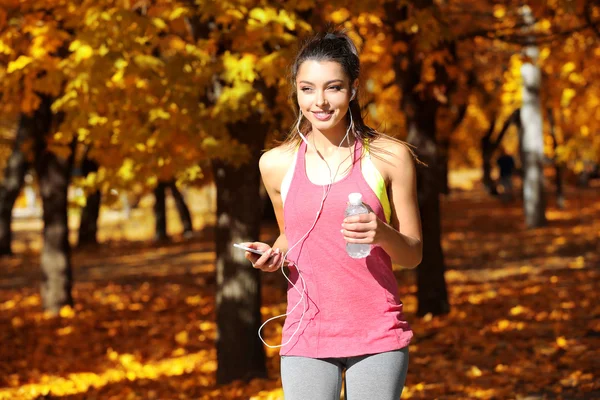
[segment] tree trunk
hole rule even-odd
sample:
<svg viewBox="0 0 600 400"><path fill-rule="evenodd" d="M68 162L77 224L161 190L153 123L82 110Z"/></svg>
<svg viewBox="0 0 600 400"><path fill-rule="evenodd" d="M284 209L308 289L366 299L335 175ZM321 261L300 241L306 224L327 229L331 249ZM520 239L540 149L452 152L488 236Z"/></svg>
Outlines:
<svg viewBox="0 0 600 400"><path fill-rule="evenodd" d="M523 166L523 193L525 217L526 227L531 228L544 226L546 222L545 209L543 166L543 161L541 157L537 152L531 151L523 151L521 158Z"/></svg>
<svg viewBox="0 0 600 400"><path fill-rule="evenodd" d="M215 235L217 288L216 303L217 341L216 345L218 366L217 373L217 383L222 384L239 379L247 380L256 377L267 377L266 360L263 345L257 335L262 320L261 311L261 298L260 271L251 267L241 251L234 249L233 243L258 240L260 232L261 206L259 191L260 178L258 163L269 127L260 123L262 115L252 115L246 120L228 126L230 135L242 143L247 144L251 154L248 164L240 168L229 165L219 160L212 160L213 173L217 191L217 223ZM197 18L186 18L190 32L195 39L207 36L217 25L211 22L206 23ZM275 109L273 102L276 97L276 90L264 87L264 82L258 80L253 83L263 95L271 109ZM226 47L220 44L220 52Z"/></svg>
<svg viewBox="0 0 600 400"><path fill-rule="evenodd" d="M444 273L445 269L443 253L441 245L440 184L439 156L436 140L436 116L439 105L430 91L419 92L415 90L421 79L422 65L419 57L415 54L411 43L414 39L413 35L395 29L397 23L404 21L408 18L408 7L394 2L387 2L385 6L386 24L390 29L394 42L408 42L410 51L396 54L394 62L397 85L402 89L402 110L406 117L406 124L408 131L408 142L416 146L416 153L420 160L427 164L427 167L417 166L417 183L418 197L423 233L423 260L417 268L417 283L418 315L432 314L437 315L449 313L449 304ZM416 8L433 7L433 0L420 0L410 4ZM440 80L449 80L448 76L443 68L436 68L436 74Z"/></svg>
<svg viewBox="0 0 600 400"><path fill-rule="evenodd" d="M22 148L25 141L31 138L32 130L35 129L37 121L36 114L31 117L24 115L21 116L13 149L4 171L4 178L0 187L0 256L12 254L11 246L12 238L12 231L11 227L12 217L12 211L16 200L21 190L26 172L29 167L27 157Z"/></svg>
<svg viewBox="0 0 600 400"><path fill-rule="evenodd" d="M563 178L562 180L563 173L563 169L560 163L555 160L555 177L556 193L557 205L559 209L565 209L565 199L563 187Z"/></svg>
<svg viewBox="0 0 600 400"><path fill-rule="evenodd" d="M437 151L435 132L435 118L431 117L436 114L437 104L434 100L424 101L414 98L404 102L408 133L408 142L416 146L416 153L420 160L427 164L427 167L417 166L417 183L418 197L423 233L423 258L421 264L417 267L418 305L417 314L421 316L430 313L434 315L446 314L450 310L444 273L445 269L443 251L441 245L441 230L440 189L440 175L438 171L439 158Z"/></svg>
<svg viewBox="0 0 600 400"><path fill-rule="evenodd" d="M72 285L71 252L68 235L67 204L67 193L71 171L72 155L66 159L59 158L47 148L46 137L52 125L52 114L50 109L51 99L44 98L36 115L39 124L35 131L36 143L36 155L35 166L40 188L40 192L43 202L43 216L44 226L43 233L44 243L41 255L42 282L41 289L41 295L44 309L54 314L58 313L62 306L73 304L71 289Z"/></svg>
<svg viewBox="0 0 600 400"><path fill-rule="evenodd" d="M168 239L166 221L166 204L165 193L166 183L160 180L154 190L155 201L154 205L155 225L155 241L163 241Z"/></svg>
<svg viewBox="0 0 600 400"><path fill-rule="evenodd" d="M547 108L547 111L550 128L550 132L552 140L554 155L553 162L555 170L555 181L556 199L558 208L563 209L565 204L564 191L563 193L562 170L561 162L557 158L556 154L556 150L558 146L558 141L556 135L556 126L552 108Z"/></svg>
<svg viewBox="0 0 600 400"><path fill-rule="evenodd" d="M183 228L184 235L192 233L193 229L191 215L184 198L178 189L176 185L175 180L170 180L167 184L174 199L175 203Z"/></svg>
<svg viewBox="0 0 600 400"><path fill-rule="evenodd" d="M521 127L520 131L522 155L521 160L523 168L523 192L525 219L527 227L531 228L543 226L546 222L545 209L543 163L543 153L544 147L542 114L540 97L541 83L541 71L536 62L539 54L538 48L534 46L528 46L524 51L531 61L525 62L521 68L521 75L523 83L522 94L522 104L520 116ZM523 6L521 10L526 24L533 26L534 19L529 7Z"/></svg>
<svg viewBox="0 0 600 400"><path fill-rule="evenodd" d="M491 120L488 130L481 140L481 144L483 175L483 179L482 179L484 186L489 194L496 195L497 193L496 186L493 181L491 177L492 163L491 161L494 150L493 143L491 139L493 134L496 121L495 115Z"/></svg>
<svg viewBox="0 0 600 400"><path fill-rule="evenodd" d="M80 246L97 244L97 230L101 199L101 193L99 189L87 197L86 204L82 211L78 236L78 245ZM85 177L90 173L98 171L98 165L96 162L85 157L82 163L82 172Z"/></svg>
<svg viewBox="0 0 600 400"><path fill-rule="evenodd" d="M440 193L446 195L450 194L449 179L449 165L449 158L450 138L444 138L440 143L438 147L439 153L438 160L438 167L440 175Z"/></svg>
<svg viewBox="0 0 600 400"><path fill-rule="evenodd" d="M217 159L212 161L213 174L217 190L217 223L215 235L217 288L216 303L217 341L216 345L218 366L217 373L217 383L222 384L239 379L248 380L252 378L267 376L265 351L257 333L262 321L261 310L261 298L260 271L251 267L242 252L232 247L233 243L258 240L260 232L261 206L259 191L260 179L258 163L269 127L261 123L262 115L251 115L248 119L231 125L227 128L233 138L248 146L252 156L246 166L236 168ZM217 26L211 22L205 23L198 18L186 18L191 33L196 40L208 34ZM253 84L263 95L271 109L275 109L276 88L267 88L260 79ZM219 47L219 51L225 51L222 42Z"/></svg>
<svg viewBox="0 0 600 400"><path fill-rule="evenodd" d="M97 237L98 220L101 202L101 194L100 190L97 190L87 197L86 204L82 211L78 236L78 246L94 245L98 244Z"/></svg>
<svg viewBox="0 0 600 400"><path fill-rule="evenodd" d="M468 107L468 103L464 103L456 106L448 106L451 115L454 117L448 131L443 137L439 139L439 145L440 153L439 158L441 186L441 193L447 195L450 193L449 178L449 156L451 144L451 137L461 124L466 116ZM454 93L457 89L457 85L452 85L451 89Z"/></svg>
<svg viewBox="0 0 600 400"><path fill-rule="evenodd" d="M237 242L254 241L259 239L261 214L261 201L259 193L260 177L258 163L268 126L260 123L260 116L252 116L248 121L232 125L229 131L239 140L248 145L252 153L249 163L239 168L224 163L218 160L213 161L213 173L217 189L216 264L217 280L216 311L218 338L216 346L218 363L217 378L218 383L226 383L238 379L246 380L257 377L266 377L265 354L263 346L257 334L262 319L260 311L261 299L260 271L252 268L244 257L244 252L235 249L232 245Z"/></svg>

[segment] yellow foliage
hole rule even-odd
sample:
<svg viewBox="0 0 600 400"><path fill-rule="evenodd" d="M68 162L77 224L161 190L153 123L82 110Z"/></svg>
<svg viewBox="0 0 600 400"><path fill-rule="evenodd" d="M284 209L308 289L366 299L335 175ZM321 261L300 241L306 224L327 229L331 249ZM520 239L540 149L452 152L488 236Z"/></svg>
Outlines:
<svg viewBox="0 0 600 400"><path fill-rule="evenodd" d="M545 32L549 31L551 29L552 25L551 21L548 19L542 19L542 20L538 22L538 26L540 30L540 31Z"/></svg>
<svg viewBox="0 0 600 400"><path fill-rule="evenodd" d="M173 174L195 180L202 173L194 166L201 160L217 156L238 161L247 158L247 147L231 140L228 124L260 115L264 122L278 123L269 130L283 133L293 123L288 101L287 68L301 39L322 28L304 10L318 9L325 23L344 26L361 49L362 76L366 77L360 92L370 104L366 108L370 125L384 127L387 133L400 137L406 136L405 117L401 112L402 88L397 85L397 62L407 70L410 62L418 61L421 83L417 87L422 95L430 95L450 107L469 102L467 128L452 135L460 156L453 155L452 164L475 163L479 161L477 132L484 132L492 109L502 117L521 104L520 57L517 47L480 37L462 41L457 50L465 64L457 65L449 53L440 50L455 37L486 24L486 30L496 29L507 37L520 34L515 11L501 4L437 2L432 7L412 7L406 19L389 22L381 0L353 2L334 1L324 5L312 0L296 0L288 2L243 0L180 2L100 1L76 3L53 0L45 3L44 13L40 13L37 1L7 2L0 12L0 85L2 96L1 111L31 113L39 106L41 93L53 96L52 111L65 113L60 132L104 150L94 153L108 171L95 184L122 186L125 181L155 182L157 176ZM558 41L543 44L539 62L545 73L544 99L565 118L556 124L560 142L556 152L575 169L578 156L598 153L600 142L594 134L600 127L597 111L600 107L597 68L600 52L585 30ZM537 17L536 32L557 32L577 26L566 11L564 2L553 2L554 14L532 4ZM196 17L201 27L213 20L219 28L192 39L187 17ZM472 72L487 93L469 96L468 74ZM490 16L482 22L463 12L461 23L453 23L458 8L472 10L474 15ZM446 84L438 85L446 73L459 88L453 94ZM439 116L439 127L451 127L451 114ZM394 39L392 27L405 34L403 41Z"/></svg>
<svg viewBox="0 0 600 400"><path fill-rule="evenodd" d="M0 54L10 55L13 54L13 51L11 47L4 42L5 41L0 40Z"/></svg>
<svg viewBox="0 0 600 400"><path fill-rule="evenodd" d="M563 336L556 338L556 344L561 348L565 348L567 345L567 341Z"/></svg>
<svg viewBox="0 0 600 400"><path fill-rule="evenodd" d="M171 11L169 15L169 20L174 20L188 14L188 12L187 8L183 7L177 7Z"/></svg>
<svg viewBox="0 0 600 400"><path fill-rule="evenodd" d="M571 61L565 63L562 68L561 70L563 75L567 75L571 72L575 70L575 63Z"/></svg>
<svg viewBox="0 0 600 400"><path fill-rule="evenodd" d="M572 99L575 97L576 93L574 89L570 88L565 88L562 93L561 102L560 100L561 107L568 107L570 104Z"/></svg>
<svg viewBox="0 0 600 400"><path fill-rule="evenodd" d="M471 377L472 378L476 378L482 376L483 373L482 372L477 366L472 366L468 372L467 371L467 376Z"/></svg>
<svg viewBox="0 0 600 400"><path fill-rule="evenodd" d="M224 73L223 76L227 81L232 83L241 82L252 82L256 79L257 75L254 69L256 62L256 57L252 54L234 55L228 51L223 56Z"/></svg>
<svg viewBox="0 0 600 400"><path fill-rule="evenodd" d="M155 70L159 68L164 66L164 63L158 58L153 56L145 55L135 55L134 58L134 62L139 66L143 68L149 68Z"/></svg>
<svg viewBox="0 0 600 400"><path fill-rule="evenodd" d="M494 7L493 16L499 19L503 18L506 14L506 9L504 6L500 5L495 5Z"/></svg>
<svg viewBox="0 0 600 400"><path fill-rule="evenodd" d="M134 161L130 158L126 158L123 162L121 166L118 171L118 176L124 181L130 181L134 178L135 174L134 169Z"/></svg>
<svg viewBox="0 0 600 400"><path fill-rule="evenodd" d="M69 306L65 306L61 308L59 313L62 318L72 318L75 316L75 312L73 308Z"/></svg>
<svg viewBox="0 0 600 400"><path fill-rule="evenodd" d="M178 344L183 345L185 345L189 340L189 336L187 331L181 331L175 336L175 340Z"/></svg>
<svg viewBox="0 0 600 400"><path fill-rule="evenodd" d="M339 24L346 20L350 17L350 12L345 8L341 8L331 13L330 16L331 19L334 23Z"/></svg>
<svg viewBox="0 0 600 400"><path fill-rule="evenodd" d="M551 49L548 47L544 47L540 52L540 61L543 61L547 59L551 54Z"/></svg>
<svg viewBox="0 0 600 400"><path fill-rule="evenodd" d="M156 109L151 109L149 113L149 118L150 122L152 122L158 119L166 120L170 119L171 115L168 112L161 108L154 108Z"/></svg>
<svg viewBox="0 0 600 400"><path fill-rule="evenodd" d="M152 22L155 27L161 31L166 29L167 27L167 25L162 19L158 18L154 17L156 18L152 18Z"/></svg>
<svg viewBox="0 0 600 400"><path fill-rule="evenodd" d="M7 69L7 73L12 73L18 70L22 70L23 69L33 61L33 59L27 56L21 55L15 61L9 62Z"/></svg>

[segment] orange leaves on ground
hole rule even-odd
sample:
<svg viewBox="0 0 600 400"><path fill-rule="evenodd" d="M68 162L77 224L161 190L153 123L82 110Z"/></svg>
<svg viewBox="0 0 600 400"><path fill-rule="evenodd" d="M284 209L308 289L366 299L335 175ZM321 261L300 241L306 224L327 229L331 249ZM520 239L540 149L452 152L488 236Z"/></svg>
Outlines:
<svg viewBox="0 0 600 400"><path fill-rule="evenodd" d="M403 399L508 399L531 396L554 398L594 398L600 391L598 365L600 342L600 294L594 285L599 280L596 227L600 219L596 193L589 191L567 192L567 199L578 199L577 208L568 200L566 210L549 209L553 216L548 226L529 232L522 227L520 204L502 205L476 191L454 193L443 202L444 247L449 268L447 278L452 311L448 316L416 317L416 289L414 271L397 271L402 302L416 336L410 346L410 366ZM282 399L278 350L267 349L269 378L216 386L216 362L215 285L212 243L197 239L161 246L106 242L100 251L75 251L75 308L62 308L60 318L50 318L41 311L37 285L22 286L22 282L39 280L37 258L22 253L18 266L10 260L0 276L0 324L5 328L0 331L0 399L58 397L70 400L94 398L111 399ZM264 275L261 313L265 319L285 313L284 279L276 274ZM267 324L262 333L268 344L280 344L282 319Z"/></svg>

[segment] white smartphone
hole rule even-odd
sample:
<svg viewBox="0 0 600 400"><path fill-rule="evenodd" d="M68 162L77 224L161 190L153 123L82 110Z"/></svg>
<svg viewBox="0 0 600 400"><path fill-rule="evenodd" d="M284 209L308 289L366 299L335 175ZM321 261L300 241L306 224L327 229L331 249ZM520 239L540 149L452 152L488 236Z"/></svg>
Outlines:
<svg viewBox="0 0 600 400"><path fill-rule="evenodd" d="M233 246L255 254L262 255L264 254L264 251L259 250L250 248L237 243L236 242Z"/></svg>

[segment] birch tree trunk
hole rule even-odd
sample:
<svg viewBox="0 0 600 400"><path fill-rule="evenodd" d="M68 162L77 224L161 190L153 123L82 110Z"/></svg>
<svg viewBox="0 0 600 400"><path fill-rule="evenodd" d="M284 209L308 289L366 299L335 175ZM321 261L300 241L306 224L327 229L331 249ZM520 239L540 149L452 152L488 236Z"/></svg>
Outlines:
<svg viewBox="0 0 600 400"><path fill-rule="evenodd" d="M521 139L521 160L523 167L523 189L524 209L526 226L530 228L543 226L546 222L545 211L544 181L543 168L543 151L544 147L542 111L540 98L541 82L541 72L537 63L539 52L538 46L530 45L523 50L528 59L521 67L521 75L523 83L522 94L522 103L520 115L521 129L520 135ZM533 26L534 20L531 10L528 6L523 6L521 10L525 23L529 26Z"/></svg>

